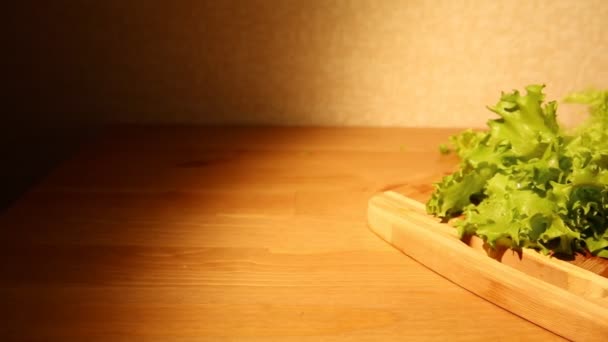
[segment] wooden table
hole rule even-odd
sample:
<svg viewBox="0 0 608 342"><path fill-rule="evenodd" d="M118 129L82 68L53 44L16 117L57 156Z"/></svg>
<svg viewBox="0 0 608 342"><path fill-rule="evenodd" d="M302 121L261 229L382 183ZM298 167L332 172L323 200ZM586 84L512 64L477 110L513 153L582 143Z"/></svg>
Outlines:
<svg viewBox="0 0 608 342"><path fill-rule="evenodd" d="M428 193L430 183L455 166L455 157L439 155L437 145L455 130L417 129L119 127L109 129L30 191L0 217L0 227L4 242L0 254L0 335L6 339L113 341L222 340L385 340L554 340L560 338L465 291L392 248L369 231L366 224L366 201L377 191L406 184L416 194Z"/></svg>

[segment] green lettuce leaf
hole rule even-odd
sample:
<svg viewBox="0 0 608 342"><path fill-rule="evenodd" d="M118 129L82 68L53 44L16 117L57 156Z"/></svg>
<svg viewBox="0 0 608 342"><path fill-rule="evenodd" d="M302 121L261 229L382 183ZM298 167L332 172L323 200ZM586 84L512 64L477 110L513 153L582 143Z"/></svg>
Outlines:
<svg viewBox="0 0 608 342"><path fill-rule="evenodd" d="M555 101L545 103L544 85L527 86L525 95L517 91L502 94L497 104L489 109L499 117L488 121L488 129L484 131L467 130L450 138L450 143L460 159L459 169L435 184L434 191L426 206L428 212L445 220L463 214L457 225L460 237L473 234L480 236L492 247L533 248L545 253L569 255L586 250L594 255L608 258L608 91L590 91L572 94L566 98L566 103L586 104L591 115L582 125L568 132L560 127L557 120L557 105Z"/></svg>

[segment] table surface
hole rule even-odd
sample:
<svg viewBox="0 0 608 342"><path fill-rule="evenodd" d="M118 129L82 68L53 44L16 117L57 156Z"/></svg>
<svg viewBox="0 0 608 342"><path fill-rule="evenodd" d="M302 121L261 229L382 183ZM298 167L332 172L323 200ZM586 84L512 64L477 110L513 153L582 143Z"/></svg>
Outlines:
<svg viewBox="0 0 608 342"><path fill-rule="evenodd" d="M6 339L114 341L129 340L311 340L440 340L560 340L557 336L491 304L442 278L380 240L366 227L366 201L377 191L397 187L429 193L431 183L455 167L456 158L439 154L437 146L456 130L387 128L242 128L192 127L112 127L57 168L0 216L0 227L4 242L0 254L0 335Z"/></svg>

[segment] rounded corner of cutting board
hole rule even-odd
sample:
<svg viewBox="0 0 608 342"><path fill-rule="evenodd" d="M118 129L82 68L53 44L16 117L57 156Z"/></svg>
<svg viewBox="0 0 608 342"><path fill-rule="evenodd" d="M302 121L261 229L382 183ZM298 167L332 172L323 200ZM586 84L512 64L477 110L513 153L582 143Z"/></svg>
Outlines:
<svg viewBox="0 0 608 342"><path fill-rule="evenodd" d="M367 206L367 225L369 230L384 240L391 243L392 234L390 225L388 225L385 221L379 220L379 215L381 215L381 204L383 200L386 196L386 192L381 192L375 194L369 198Z"/></svg>
<svg viewBox="0 0 608 342"><path fill-rule="evenodd" d="M503 308L567 338L594 340L608 335L608 298L589 300L570 288L570 278L566 279L566 289L549 282L536 278L517 268L480 253L458 239L454 232L426 215L423 204L395 191L388 191L373 195L368 201L367 218L369 229L391 245L458 285ZM601 289L608 289L605 278L583 269L574 272L575 265L570 264L566 265L546 257L534 255L527 259L538 263L539 270L544 272L545 266L550 266L563 272L563 276L572 276L589 285L599 283ZM456 265L448 267L440 260L448 255L456 261ZM539 297L533 294L538 292L551 293L551 295ZM454 274L453 267L459 268L462 274ZM498 294L495 289L501 289ZM429 248L433 250L429 255Z"/></svg>

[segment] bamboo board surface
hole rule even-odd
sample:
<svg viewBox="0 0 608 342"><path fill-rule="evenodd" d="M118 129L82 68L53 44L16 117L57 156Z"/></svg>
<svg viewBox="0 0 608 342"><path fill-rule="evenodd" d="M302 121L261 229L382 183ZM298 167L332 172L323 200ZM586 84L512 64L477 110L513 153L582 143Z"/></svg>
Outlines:
<svg viewBox="0 0 608 342"><path fill-rule="evenodd" d="M525 249L519 254L509 251L496 253L489 249L484 249L483 241L473 236L465 242L459 239L454 228L438 222L425 213L423 204L394 191L388 191L375 196L370 200L368 210L368 221L371 229L383 239L429 268L485 299L571 340L605 340L608 336L608 279L600 274L606 274L606 260L599 258L587 259L585 263L578 261L578 265L542 255L530 249Z"/></svg>

